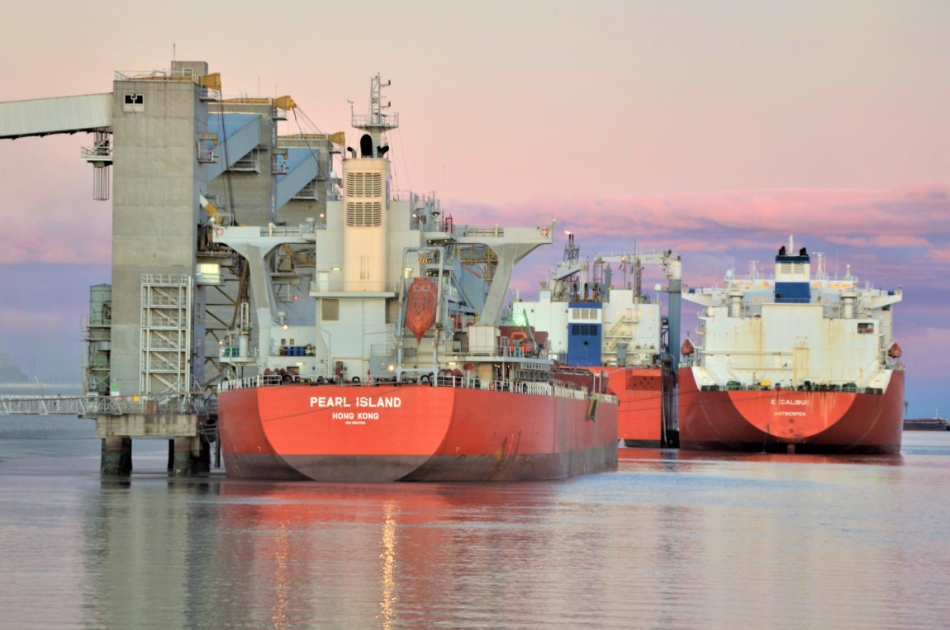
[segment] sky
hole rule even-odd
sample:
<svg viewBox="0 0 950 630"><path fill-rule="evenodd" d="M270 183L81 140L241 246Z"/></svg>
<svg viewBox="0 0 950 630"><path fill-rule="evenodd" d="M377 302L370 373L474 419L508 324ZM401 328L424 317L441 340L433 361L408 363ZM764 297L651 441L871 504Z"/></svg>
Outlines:
<svg viewBox="0 0 950 630"><path fill-rule="evenodd" d="M562 253L564 229L576 232L583 256L641 249L672 249L682 256L686 284L708 286L732 267L743 273L752 259L765 268L790 234L811 252L825 252L829 273L850 271L879 288L904 288L904 301L895 308L895 336L904 351L910 417L950 413L950 47L950 4L944 0L622 0L451 3L419 0L359 3L287 2L266 14L263 5L240 0L168 1L142 7L106 0L90 5L40 0L9 7L0 50L0 102L111 91L114 72L168 69L171 58L206 60L222 77L224 97L292 95L301 113L282 124L281 133L298 132L304 116L324 132L351 131L349 101L362 113L373 74L393 82L385 92L402 125L390 138L397 189L436 193L456 223L526 225L548 216L558 219L557 241L525 260L513 285L528 294ZM79 159L80 147L92 145L91 135L0 140L0 349L33 378L79 380L82 328L91 284L109 283L111 204L92 200L93 169ZM696 327L694 315L686 314L684 332Z"/></svg>

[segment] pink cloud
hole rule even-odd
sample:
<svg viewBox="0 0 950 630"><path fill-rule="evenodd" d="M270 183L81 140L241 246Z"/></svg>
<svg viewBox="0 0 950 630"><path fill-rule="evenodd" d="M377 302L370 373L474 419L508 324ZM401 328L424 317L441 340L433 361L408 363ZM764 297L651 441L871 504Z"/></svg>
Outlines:
<svg viewBox="0 0 950 630"><path fill-rule="evenodd" d="M946 264L950 263L950 249L930 249L927 253L930 260L934 262Z"/></svg>
<svg viewBox="0 0 950 630"><path fill-rule="evenodd" d="M7 239L0 251L0 262L13 264L25 262L92 264L110 263L111 259L111 220L92 221L85 217L73 216L53 221L48 221L32 218L21 220L11 220L0 218L0 232L16 237Z"/></svg>
<svg viewBox="0 0 950 630"><path fill-rule="evenodd" d="M921 237L894 235L881 235L870 237L853 237L831 236L825 238L828 242L864 248L893 247L918 247L929 248L931 245L927 239Z"/></svg>
<svg viewBox="0 0 950 630"><path fill-rule="evenodd" d="M579 242L586 251L603 251L604 246L632 251L633 247L672 248L681 253L691 252L728 255L739 250L766 252L777 246L790 234L813 251L818 244L826 251L829 244L875 251L883 248L900 249L926 255L946 249L950 235L950 189L942 183L887 191L835 190L799 190L737 191L660 195L614 199L534 200L526 203L494 206L464 202L453 207L470 223L524 224L526 217L552 216L558 219L556 234L560 239L565 228L578 233ZM944 261L943 253L933 253L932 260Z"/></svg>
<svg viewBox="0 0 950 630"><path fill-rule="evenodd" d="M79 159L80 148L93 142L88 134L56 135L39 138L22 138L14 141L4 140L0 149L0 167L8 176L0 179L0 233L6 235L0 254L0 263L40 262L61 263L102 263L111 260L111 203L92 200L92 168Z"/></svg>
<svg viewBox="0 0 950 630"><path fill-rule="evenodd" d="M938 184L883 191L838 190L734 191L647 196L625 199L537 200L529 203L494 206L463 204L456 214L474 223L527 224L536 213L558 217L555 246L537 250L517 268L514 285L526 295L536 293L537 281L545 277L547 269L560 260L564 242L563 229L575 231L582 257L590 259L599 254L670 248L683 257L683 281L688 286L700 287L721 284L725 270L733 267L740 275L748 272L750 260L757 260L760 274L771 275L771 258L791 233L797 246L806 246L811 253L825 252L825 270L832 276L844 274L849 264L851 274L884 290L904 288L904 301L895 307L895 332L914 371L928 372L945 362L930 350L948 341L950 330L940 297L950 290L950 276L945 268L950 261L950 188ZM684 331L695 328L695 313L684 307Z"/></svg>

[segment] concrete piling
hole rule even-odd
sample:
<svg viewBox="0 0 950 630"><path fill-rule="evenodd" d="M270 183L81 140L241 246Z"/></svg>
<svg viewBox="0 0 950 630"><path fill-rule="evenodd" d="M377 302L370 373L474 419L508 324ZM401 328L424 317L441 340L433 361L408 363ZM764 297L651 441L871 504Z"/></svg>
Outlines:
<svg viewBox="0 0 950 630"><path fill-rule="evenodd" d="M132 438L164 438L169 440L168 471L173 476L190 476L210 472L211 448L201 429L206 417L195 414L166 412L156 409L147 409L143 412L103 415L97 416L96 432L103 439L101 473L105 475L130 475L132 468Z"/></svg>
<svg viewBox="0 0 950 630"><path fill-rule="evenodd" d="M132 441L130 437L116 436L107 436L102 439L101 461L100 470L101 474L108 475L129 476L132 471Z"/></svg>
<svg viewBox="0 0 950 630"><path fill-rule="evenodd" d="M171 441L172 445L170 449L170 473L175 476L191 476L210 472L210 444L200 437L176 437Z"/></svg>

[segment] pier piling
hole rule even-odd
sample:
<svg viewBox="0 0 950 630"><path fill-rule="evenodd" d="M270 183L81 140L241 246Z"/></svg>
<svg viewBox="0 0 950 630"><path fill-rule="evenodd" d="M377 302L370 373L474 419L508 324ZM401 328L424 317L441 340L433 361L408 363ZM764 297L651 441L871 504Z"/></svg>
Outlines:
<svg viewBox="0 0 950 630"><path fill-rule="evenodd" d="M129 476L132 471L132 441L130 437L118 436L107 436L102 439L101 461L100 470L101 474L108 475Z"/></svg>

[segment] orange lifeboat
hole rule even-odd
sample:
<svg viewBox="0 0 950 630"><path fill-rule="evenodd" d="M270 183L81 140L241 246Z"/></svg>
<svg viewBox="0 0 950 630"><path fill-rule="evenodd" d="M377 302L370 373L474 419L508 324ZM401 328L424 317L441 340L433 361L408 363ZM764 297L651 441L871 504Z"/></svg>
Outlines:
<svg viewBox="0 0 950 630"><path fill-rule="evenodd" d="M680 353L684 356L691 356L694 352L694 347L689 338L688 338L682 343Z"/></svg>
<svg viewBox="0 0 950 630"><path fill-rule="evenodd" d="M527 356L531 349L531 345L526 332L517 331L512 333L509 335L510 343L509 350L512 356Z"/></svg>
<svg viewBox="0 0 950 630"><path fill-rule="evenodd" d="M890 347L888 351L888 356L895 359L902 357L902 350L898 344L895 341Z"/></svg>
<svg viewBox="0 0 950 630"><path fill-rule="evenodd" d="M437 309L437 285L433 278L414 278L408 292L406 306L406 327L415 335L417 342L421 342L421 337L435 324Z"/></svg>

